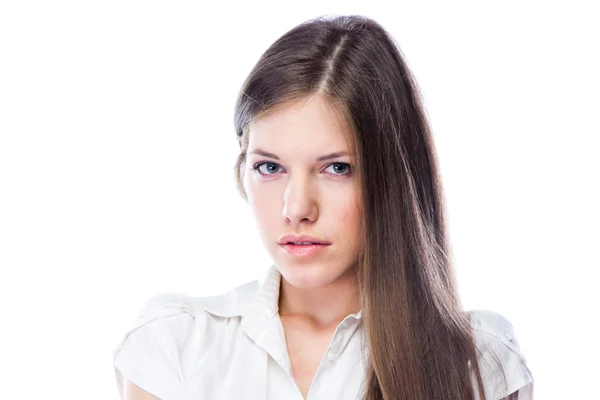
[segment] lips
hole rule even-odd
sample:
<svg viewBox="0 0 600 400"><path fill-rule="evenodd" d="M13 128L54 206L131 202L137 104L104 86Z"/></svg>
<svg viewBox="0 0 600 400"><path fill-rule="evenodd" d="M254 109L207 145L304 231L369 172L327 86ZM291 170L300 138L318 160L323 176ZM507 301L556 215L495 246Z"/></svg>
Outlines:
<svg viewBox="0 0 600 400"><path fill-rule="evenodd" d="M326 249L330 245L320 244L303 245L287 244L282 244L281 247L290 255L294 257L298 257L304 259L311 259Z"/></svg>
<svg viewBox="0 0 600 400"><path fill-rule="evenodd" d="M287 244L304 245L328 245L332 243L317 237L304 234L298 235L288 234L281 237L278 243L283 245Z"/></svg>

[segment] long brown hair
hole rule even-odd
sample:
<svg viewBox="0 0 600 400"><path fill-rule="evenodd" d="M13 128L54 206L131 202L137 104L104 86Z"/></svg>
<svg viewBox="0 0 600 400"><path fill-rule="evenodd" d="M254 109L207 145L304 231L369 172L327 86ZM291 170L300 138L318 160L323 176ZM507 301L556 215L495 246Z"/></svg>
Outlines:
<svg viewBox="0 0 600 400"><path fill-rule="evenodd" d="M393 38L379 23L362 16L337 16L312 19L295 27L275 41L260 58L241 88L235 109L235 128L241 150L235 167L238 190L245 196L241 181L248 140L248 126L252 121L286 102L317 94L323 96L352 127L362 202L364 247L358 261L357 273L370 359L365 382L364 400L391 400L474 399L476 391L484 399L483 382L478 360L478 353L468 315L462 311L447 241L443 204L443 196L434 144L417 84Z"/></svg>

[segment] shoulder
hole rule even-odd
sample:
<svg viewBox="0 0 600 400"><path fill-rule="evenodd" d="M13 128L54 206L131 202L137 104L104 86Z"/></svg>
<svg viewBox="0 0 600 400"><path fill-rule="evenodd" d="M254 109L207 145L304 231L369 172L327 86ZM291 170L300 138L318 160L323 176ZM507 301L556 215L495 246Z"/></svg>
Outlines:
<svg viewBox="0 0 600 400"><path fill-rule="evenodd" d="M132 335L141 330L150 330L157 331L162 329L163 337L168 338L175 342L182 342L187 335L187 329L208 324L216 317L228 318L243 315L246 307L258 290L258 281L252 281L215 296L191 296L178 292L159 293L146 300L142 308L135 317L134 322L122 338L121 345L125 343Z"/></svg>
<svg viewBox="0 0 600 400"><path fill-rule="evenodd" d="M252 281L217 296L194 296L173 292L157 294L147 299L131 325L122 336L113 354L113 362L119 391L123 397L123 380L127 379L148 392L162 399L178 398L183 395L183 386L189 354L197 354L202 347L211 344L206 341L211 337L218 337L216 330L226 329L228 320L234 317L243 315L245 306L254 296L258 288L258 281Z"/></svg>
<svg viewBox="0 0 600 400"><path fill-rule="evenodd" d="M527 365L527 360L522 351L512 323L503 315L493 311L483 310L473 310L468 312L479 357L478 361L486 389L486 397L493 399L500 399L518 390L523 390L519 394L520 399L532 399L533 381L533 376Z"/></svg>
<svg viewBox="0 0 600 400"><path fill-rule="evenodd" d="M144 325L158 319L163 319L175 316L185 316L184 319L191 320L201 320L206 319L207 313L219 317L231 317L243 315L245 308L249 302L255 295L259 287L259 281L251 281L216 296L191 296L181 293L174 292L157 294L149 298L145 303L141 311L137 316L135 327Z"/></svg>

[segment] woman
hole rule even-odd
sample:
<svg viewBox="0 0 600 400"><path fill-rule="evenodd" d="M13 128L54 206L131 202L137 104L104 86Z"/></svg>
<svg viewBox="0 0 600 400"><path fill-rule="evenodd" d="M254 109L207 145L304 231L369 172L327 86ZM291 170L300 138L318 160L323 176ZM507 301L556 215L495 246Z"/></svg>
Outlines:
<svg viewBox="0 0 600 400"><path fill-rule="evenodd" d="M166 294L153 297L115 353L115 370L123 399L390 399L532 399L533 380L508 321L499 314L482 311L462 312L450 259L445 227L442 191L433 141L415 81L391 36L372 19L354 16L310 20L286 33L263 54L242 87L235 109L235 126L241 150L235 170L239 189L254 214L262 241L274 262L263 280L246 284L218 297L191 297L180 294Z"/></svg>

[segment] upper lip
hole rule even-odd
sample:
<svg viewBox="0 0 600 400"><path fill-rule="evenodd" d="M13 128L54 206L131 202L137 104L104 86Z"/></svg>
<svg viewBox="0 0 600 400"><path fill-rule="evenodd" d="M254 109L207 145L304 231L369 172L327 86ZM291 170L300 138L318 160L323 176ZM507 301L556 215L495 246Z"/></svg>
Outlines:
<svg viewBox="0 0 600 400"><path fill-rule="evenodd" d="M330 244L330 243L319 238L307 235L298 235L300 236L288 234L280 238L279 243L280 244L285 244L291 242L309 242L321 244Z"/></svg>

